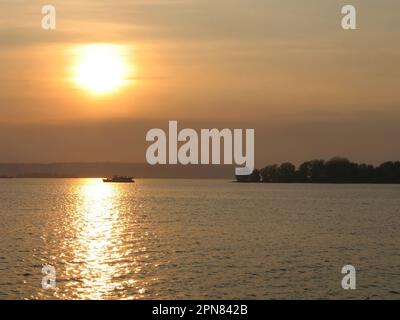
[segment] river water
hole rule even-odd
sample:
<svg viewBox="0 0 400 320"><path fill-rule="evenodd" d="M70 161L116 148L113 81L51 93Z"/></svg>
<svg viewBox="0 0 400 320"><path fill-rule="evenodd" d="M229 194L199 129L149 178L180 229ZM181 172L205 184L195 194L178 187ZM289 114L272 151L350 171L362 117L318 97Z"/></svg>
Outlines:
<svg viewBox="0 0 400 320"><path fill-rule="evenodd" d="M328 185L306 184L239 184L221 180L137 180L135 184L105 184L99 179L2 179L0 183L0 299L379 299L400 299L400 185ZM352 264L356 270L356 290L345 290L341 288L342 266ZM55 289L42 289L42 268L45 264L55 268Z"/></svg>

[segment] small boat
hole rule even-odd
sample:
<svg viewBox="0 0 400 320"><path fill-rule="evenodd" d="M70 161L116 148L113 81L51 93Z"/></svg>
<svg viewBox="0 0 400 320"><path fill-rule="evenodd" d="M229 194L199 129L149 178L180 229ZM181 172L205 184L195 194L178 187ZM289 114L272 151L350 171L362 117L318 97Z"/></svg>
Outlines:
<svg viewBox="0 0 400 320"><path fill-rule="evenodd" d="M134 177L120 176L114 176L109 178L105 178L104 177L103 182L108 183L112 182L117 183L133 183L135 182L133 178Z"/></svg>

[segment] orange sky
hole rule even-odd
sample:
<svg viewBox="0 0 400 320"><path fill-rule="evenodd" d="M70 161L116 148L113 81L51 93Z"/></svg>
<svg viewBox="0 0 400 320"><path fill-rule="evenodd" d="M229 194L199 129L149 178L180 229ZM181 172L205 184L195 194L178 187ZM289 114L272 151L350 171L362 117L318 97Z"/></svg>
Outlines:
<svg viewBox="0 0 400 320"><path fill-rule="evenodd" d="M340 9L347 1L293 1L181 0L51 1L57 9L57 31L43 31L40 25L42 1L23 1L1 0L0 8L0 134L1 161L91 161L95 160L142 161L145 153L144 133L156 123L161 125L168 120L177 120L185 126L192 124L199 127L231 127L256 128L256 156L259 162L292 160L300 161L315 157L348 156L355 160L378 162L385 159L400 158L398 139L400 91L398 87L400 72L399 54L400 32L398 15L400 7L399 1L351 1L358 8L358 31L342 31ZM96 43L108 43L125 48L125 58L135 71L128 84L113 94L96 96L69 81L74 62L74 47ZM101 151L108 147L102 139L90 136L84 145L75 132L89 132L94 125L116 138L112 146L134 144L130 151L108 157ZM121 126L128 129L132 141L119 135ZM68 145L58 151L59 139L69 140ZM28 142L37 148L26 148Z"/></svg>

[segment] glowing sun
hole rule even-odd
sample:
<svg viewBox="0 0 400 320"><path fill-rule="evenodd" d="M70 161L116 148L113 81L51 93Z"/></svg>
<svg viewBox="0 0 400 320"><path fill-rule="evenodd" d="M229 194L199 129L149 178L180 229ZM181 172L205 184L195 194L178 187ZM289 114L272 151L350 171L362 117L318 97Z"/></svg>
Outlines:
<svg viewBox="0 0 400 320"><path fill-rule="evenodd" d="M124 59L122 50L119 46L104 44L100 44L98 45L89 45L80 47L78 51L78 58L76 62L74 74L74 82L78 84L81 87L95 94L105 94L113 92L119 89L125 84L128 71L128 66Z"/></svg>

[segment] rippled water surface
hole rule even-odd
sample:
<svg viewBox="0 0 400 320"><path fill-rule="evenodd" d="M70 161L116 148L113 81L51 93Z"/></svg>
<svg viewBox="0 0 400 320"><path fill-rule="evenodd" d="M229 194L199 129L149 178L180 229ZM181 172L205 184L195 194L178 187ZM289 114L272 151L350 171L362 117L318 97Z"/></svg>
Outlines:
<svg viewBox="0 0 400 320"><path fill-rule="evenodd" d="M134 184L105 184L99 179L13 179L0 181L0 299L168 299L203 298L246 299L371 298L400 299L400 186L386 185L237 184L219 180L139 180ZM357 270L357 291L341 290L341 267L347 264L353 264ZM56 290L46 290L41 287L43 265L53 265L56 270Z"/></svg>

